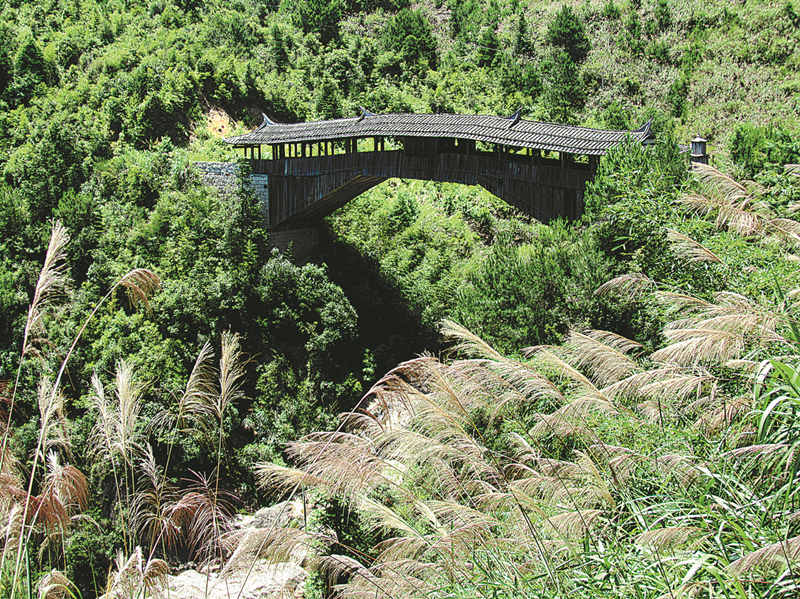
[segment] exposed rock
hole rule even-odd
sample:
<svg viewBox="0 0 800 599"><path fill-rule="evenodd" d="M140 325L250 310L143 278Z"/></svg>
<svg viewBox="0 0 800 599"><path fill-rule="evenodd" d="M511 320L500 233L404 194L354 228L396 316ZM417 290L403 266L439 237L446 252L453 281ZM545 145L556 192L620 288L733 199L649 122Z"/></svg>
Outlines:
<svg viewBox="0 0 800 599"><path fill-rule="evenodd" d="M208 599L215 599L266 599L274 597L290 597L299 598L303 596L304 583L308 573L302 566L310 552L306 544L300 542L283 558L289 561L274 564L258 556L266 538L280 529L296 530L300 535L303 522L303 499L286 501L258 510L254 515L238 516L237 529L231 539L235 539L236 548L220 572L212 571L208 581ZM179 574L168 578L169 599L193 599L206 596L206 572L195 569L187 569Z"/></svg>
<svg viewBox="0 0 800 599"><path fill-rule="evenodd" d="M284 561L303 565L309 554L309 547L307 535L300 528L267 528L249 528L243 529L237 534L236 547L225 565L225 571L249 566L250 561L256 557L260 558L275 557L275 542L281 547L280 552Z"/></svg>
<svg viewBox="0 0 800 599"><path fill-rule="evenodd" d="M302 522L303 516L303 505L302 500L297 500L285 501L274 505L260 509L253 515L253 519L249 526L255 528L285 528L289 526L292 521Z"/></svg>
<svg viewBox="0 0 800 599"><path fill-rule="evenodd" d="M255 561L251 571L246 569L234 571L224 577L212 573L208 581L208 591L206 595L206 574L193 570L187 570L176 576L168 576L169 595L170 599L195 599L206 596L211 599L228 599L232 597L240 597L240 599L270 599L278 597L302 597L305 580L309 574L296 563L283 563L273 564L260 559Z"/></svg>

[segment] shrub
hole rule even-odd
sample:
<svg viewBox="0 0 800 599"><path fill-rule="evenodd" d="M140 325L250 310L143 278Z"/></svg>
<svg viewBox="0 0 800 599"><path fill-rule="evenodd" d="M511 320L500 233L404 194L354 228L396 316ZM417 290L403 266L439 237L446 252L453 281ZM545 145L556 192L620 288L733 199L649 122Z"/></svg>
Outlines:
<svg viewBox="0 0 800 599"><path fill-rule="evenodd" d="M76 586L80 590L83 597L99 596L103 594L106 573L108 573L117 549L121 546L123 535L107 520L96 513L92 516L81 519L72 533L68 538L64 551L64 558L68 565L67 576Z"/></svg>
<svg viewBox="0 0 800 599"><path fill-rule="evenodd" d="M515 245L510 238L503 236L495 239L490 251L477 270L470 275L465 286L459 292L455 314L459 320L509 352L527 345L555 343L571 324L589 321L598 314L598 306L592 295L595 289L609 277L609 262L595 246L593 239L559 223L553 223L548 227L541 227L536 237L528 244Z"/></svg>
<svg viewBox="0 0 800 599"><path fill-rule="evenodd" d="M773 170L782 169L784 164L800 162L800 142L797 133L783 127L774 125L760 126L749 123L741 123L736 126L729 142L730 157L743 176L751 178L762 169L769 168Z"/></svg>
<svg viewBox="0 0 800 599"><path fill-rule="evenodd" d="M638 270L652 276L660 275L666 279L675 267L667 250L666 227L677 218L673 201L687 178L685 158L679 154L677 144L667 135L662 135L654 146L646 147L634 141L621 144L610 151L600 160L595 178L586 186L584 221L592 223L597 242L602 251L623 265L628 261L635 264L622 266L623 270Z"/></svg>

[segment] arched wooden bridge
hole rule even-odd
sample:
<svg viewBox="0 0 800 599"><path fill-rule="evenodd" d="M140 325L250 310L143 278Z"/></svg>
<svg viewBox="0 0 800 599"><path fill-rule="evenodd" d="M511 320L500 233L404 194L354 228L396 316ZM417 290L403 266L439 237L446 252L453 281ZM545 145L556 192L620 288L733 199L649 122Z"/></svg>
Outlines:
<svg viewBox="0 0 800 599"><path fill-rule="evenodd" d="M649 123L636 131L613 131L530 121L520 118L520 111L510 117L442 114L373 114L364 110L359 117L294 124L277 124L265 116L262 125L250 133L226 139L228 143L241 148L251 163L256 192L266 201L270 229L278 231L307 226L332 212L368 189L391 177L451 182L481 186L526 213L543 222L559 216L574 218L582 213L585 182L594 176L596 158L628 136L643 143L652 138Z"/></svg>

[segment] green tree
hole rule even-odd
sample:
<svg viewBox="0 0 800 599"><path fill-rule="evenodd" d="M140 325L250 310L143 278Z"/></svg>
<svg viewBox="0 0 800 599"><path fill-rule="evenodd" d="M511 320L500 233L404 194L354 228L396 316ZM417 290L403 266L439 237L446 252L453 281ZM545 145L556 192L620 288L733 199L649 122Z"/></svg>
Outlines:
<svg viewBox="0 0 800 599"><path fill-rule="evenodd" d="M450 28L451 36L455 39L473 39L477 32L477 25L481 22L482 14L479 3L475 0L449 0L448 5L450 12Z"/></svg>
<svg viewBox="0 0 800 599"><path fill-rule="evenodd" d="M437 46L430 23L422 11L405 8L399 12L389 20L384 31L383 42L386 49L397 54L406 66L418 72L423 72L429 68L437 68Z"/></svg>
<svg viewBox="0 0 800 599"><path fill-rule="evenodd" d="M584 25L569 5L564 5L547 27L546 40L550 45L565 50L574 62L579 63L584 61L591 47Z"/></svg>
<svg viewBox="0 0 800 599"><path fill-rule="evenodd" d="M339 37L339 23L346 9L346 4L344 0L283 0L280 8L289 12L295 25L307 33L315 33L319 35L321 43L326 44Z"/></svg>
<svg viewBox="0 0 800 599"><path fill-rule="evenodd" d="M13 69L11 58L9 51L11 44L11 36L6 26L0 25L0 99L4 96L12 77Z"/></svg>
<svg viewBox="0 0 800 599"><path fill-rule="evenodd" d="M478 60L478 65L484 67L492 66L495 62L499 46L499 41L495 30L491 27L486 27L483 31L479 39L477 56Z"/></svg>
<svg viewBox="0 0 800 599"><path fill-rule="evenodd" d="M343 97L335 79L327 74L323 76L322 82L319 86L315 95L315 112L322 118L329 119L343 117Z"/></svg>
<svg viewBox="0 0 800 599"><path fill-rule="evenodd" d="M525 15L521 12L518 17L514 29L514 55L528 58L532 58L534 54L534 45Z"/></svg>
<svg viewBox="0 0 800 599"><path fill-rule="evenodd" d="M12 95L23 102L29 100L34 93L37 87L47 82L49 69L48 65L44 57L40 46L32 34L28 33L21 42L14 57L12 66L14 77L12 85Z"/></svg>
<svg viewBox="0 0 800 599"><path fill-rule="evenodd" d="M641 21L636 11L630 13L625 22L625 30L623 36L624 41L632 53L640 56L644 50L644 44Z"/></svg>
<svg viewBox="0 0 800 599"><path fill-rule="evenodd" d="M554 50L548 57L543 66L543 100L550 119L560 122L570 122L574 120L574 114L583 107L586 99L586 92L581 79L578 65L574 62L569 54L563 50Z"/></svg>
<svg viewBox="0 0 800 599"><path fill-rule="evenodd" d="M655 17L658 28L662 31L668 28L672 22L672 17L669 5L667 0L658 0L655 9Z"/></svg>

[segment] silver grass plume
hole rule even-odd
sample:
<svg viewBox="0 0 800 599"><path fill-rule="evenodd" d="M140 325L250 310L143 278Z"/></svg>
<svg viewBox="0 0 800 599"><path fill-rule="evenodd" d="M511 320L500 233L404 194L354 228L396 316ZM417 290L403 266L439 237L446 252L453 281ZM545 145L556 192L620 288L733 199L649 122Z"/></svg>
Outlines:
<svg viewBox="0 0 800 599"><path fill-rule="evenodd" d="M68 449L70 445L69 439L66 433L66 422L64 412L64 398L60 391L54 389L52 383L47 379L41 379L37 389L37 394L40 422L40 441L38 445L39 457L43 458L52 448Z"/></svg>
<svg viewBox="0 0 800 599"><path fill-rule="evenodd" d="M189 432L197 430L207 430L209 426L209 419L215 415L216 411L213 407L215 403L215 381L217 377L217 371L212 363L214 356L213 348L209 342L205 342L196 358L185 387L178 404L178 413L174 417L166 411L159 416L159 424L171 424L174 418L178 430Z"/></svg>
<svg viewBox="0 0 800 599"><path fill-rule="evenodd" d="M641 397L659 399L673 399L682 400L692 396L697 396L702 389L714 383L716 379L709 371L701 367L661 366L652 369L633 374L602 389L603 394L608 398L627 397Z"/></svg>
<svg viewBox="0 0 800 599"><path fill-rule="evenodd" d="M546 517L544 521L554 530L555 534L562 538L567 540L583 538L590 532L604 512L598 509L587 509L585 510L576 510L562 513Z"/></svg>
<svg viewBox="0 0 800 599"><path fill-rule="evenodd" d="M689 487L702 478L709 475L708 469L701 463L697 463L694 458L687 456L676 454L666 454L655 458L655 465L664 475L673 476L683 487Z"/></svg>
<svg viewBox="0 0 800 599"><path fill-rule="evenodd" d="M774 216L766 203L756 199L748 188L727 175L708 165L696 163L692 165L692 170L704 185L707 195L689 195L682 197L680 201L700 213L717 212L716 224L718 228L726 227L745 236L753 235L764 231L766 220Z"/></svg>
<svg viewBox="0 0 800 599"><path fill-rule="evenodd" d="M72 515L85 510L88 505L88 497L89 489L87 479L77 467L67 464L62 464L57 453L52 450L47 457L47 468L41 494L51 496L62 505L66 513Z"/></svg>
<svg viewBox="0 0 800 599"><path fill-rule="evenodd" d="M108 579L106 591L101 599L127 599L134 597L150 595L157 596L166 588L169 571L169 566L164 560L151 558L145 562L141 547L137 546L127 558L121 551L116 557L114 563L114 570Z"/></svg>
<svg viewBox="0 0 800 599"><path fill-rule="evenodd" d="M585 375L576 368L566 359L558 355L554 349L539 346L535 347L529 347L522 350L525 355L536 360L536 366L540 366L555 371L557 375L573 382L586 393L590 393L598 395L603 395L596 385Z"/></svg>
<svg viewBox="0 0 800 599"><path fill-rule="evenodd" d="M641 273L629 273L614 278L606 282L595 290L595 295L604 296L612 293L633 298L638 298L638 297L654 290L656 286L655 281Z"/></svg>
<svg viewBox="0 0 800 599"><path fill-rule="evenodd" d="M667 237L675 254L692 262L722 263L722 260L710 250L695 240L673 229L667 229Z"/></svg>
<svg viewBox="0 0 800 599"><path fill-rule="evenodd" d="M221 421L228 405L240 398L242 394L241 387L245 374L245 362L241 347L239 335L226 330L222 335L219 371L219 395L215 406L216 410L216 418Z"/></svg>
<svg viewBox="0 0 800 599"><path fill-rule="evenodd" d="M165 547L176 547L181 531L180 522L175 519L176 514L171 508L177 496L177 491L168 480L157 464L151 447L148 443L139 462L139 469L144 478L133 497L130 508L131 519L141 538L153 549L160 544Z"/></svg>
<svg viewBox="0 0 800 599"><path fill-rule="evenodd" d="M440 333L444 339L455 343L450 346L450 351L454 353L462 353L470 357L486 358L492 360L504 361L506 358L481 338L464 327L451 320L446 319L441 322L440 329Z"/></svg>
<svg viewBox="0 0 800 599"><path fill-rule="evenodd" d="M670 526L668 527L656 528L645 531L636 536L633 541L634 545L653 550L659 553L666 551L673 551L688 544L690 540L695 539L702 534L702 529L694 526Z"/></svg>
<svg viewBox="0 0 800 599"><path fill-rule="evenodd" d="M143 305L145 309L149 309L149 299L160 286L161 282L160 278L153 272L147 269L141 268L131 270L120 279L118 284L124 288L132 305Z"/></svg>
<svg viewBox="0 0 800 599"><path fill-rule="evenodd" d="M800 536L796 536L786 540L773 543L751 552L732 562L728 568L732 574L739 576L754 570L771 570L788 568L800 558Z"/></svg>
<svg viewBox="0 0 800 599"><path fill-rule="evenodd" d="M590 372L596 384L601 385L607 385L618 381L640 370L639 365L627 355L642 348L641 344L607 331L592 330L582 333L575 331L570 332L564 347L572 358L571 363L580 369L585 369Z"/></svg>
<svg viewBox="0 0 800 599"><path fill-rule="evenodd" d="M751 398L741 396L734 398L717 397L715 398L704 398L706 401L701 414L699 415L695 425L706 433L713 434L717 433L729 426L750 408L751 404Z"/></svg>
<svg viewBox="0 0 800 599"><path fill-rule="evenodd" d="M180 529L180 539L196 559L207 564L219 558L229 550L229 539L233 526L233 513L232 500L236 498L230 493L219 489L216 477L209 477L192 471L193 478L187 481L191 484L166 505L165 511L166 518Z"/></svg>
<svg viewBox="0 0 800 599"><path fill-rule="evenodd" d="M69 596L74 597L77 590L74 584L67 577L63 572L56 570L51 570L40 579L38 585L38 599L64 599Z"/></svg>
<svg viewBox="0 0 800 599"><path fill-rule="evenodd" d="M250 528L238 533L234 543L235 548L221 571L222 576L228 576L239 570L247 570L255 559L265 559L272 563L280 563L290 561L301 562L308 551L322 543L332 543L335 539L319 534L309 533L300 528L290 528L275 527L271 528Z"/></svg>
<svg viewBox="0 0 800 599"><path fill-rule="evenodd" d="M672 312L680 312L682 317L669 323L662 332L670 344L652 354L651 359L657 362L669 363L681 366L696 366L702 363L712 363L723 364L731 360L739 359L747 344L753 342L763 345L786 340L777 332L777 326L787 321L785 315L757 304L743 295L730 292L721 292L714 294L714 302L683 294L662 292L655 295Z"/></svg>
<svg viewBox="0 0 800 599"><path fill-rule="evenodd" d="M33 297L29 308L23 335L22 356L26 355L31 349L32 334L42 331L42 319L52 300L65 286L67 281L66 266L64 262L66 255L66 247L69 241L69 236L65 228L60 221L55 221L52 227L50 239L44 262L38 278Z"/></svg>
<svg viewBox="0 0 800 599"><path fill-rule="evenodd" d="M102 384L95 373L92 378L93 395L92 403L98 414L97 420L90 436L89 450L93 456L113 459L118 456L129 466L133 466L137 456L142 454L143 448L139 440L140 433L137 429L140 420L142 385L136 378L133 366L121 359L117 364L115 375L115 397L113 401L108 401Z"/></svg>
<svg viewBox="0 0 800 599"><path fill-rule="evenodd" d="M606 398L602 396L587 394L571 400L565 405L550 413L540 415L539 420L530 431L530 435L535 438L540 438L551 432L566 430L573 430L573 427L578 427L594 414L599 414L609 417L618 415L620 410Z"/></svg>

